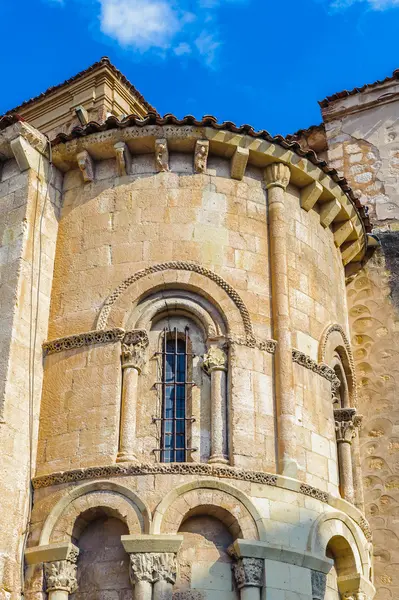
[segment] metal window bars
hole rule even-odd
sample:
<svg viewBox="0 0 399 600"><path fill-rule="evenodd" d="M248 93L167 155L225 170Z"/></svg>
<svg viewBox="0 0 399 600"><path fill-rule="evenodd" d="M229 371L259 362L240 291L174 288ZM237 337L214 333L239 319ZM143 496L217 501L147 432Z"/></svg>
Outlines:
<svg viewBox="0 0 399 600"><path fill-rule="evenodd" d="M196 420L192 417L187 417L187 403L189 387L195 385L193 381L188 381L188 359L193 357L192 353L188 351L188 339L189 328L185 327L184 338L175 327L172 331L166 328L163 333L162 352L156 353L162 357L162 378L155 384L162 386L162 416L153 420L161 422L161 441L160 448L156 448L153 452L159 452L160 462L186 462L188 453L196 449L188 447L187 424Z"/></svg>

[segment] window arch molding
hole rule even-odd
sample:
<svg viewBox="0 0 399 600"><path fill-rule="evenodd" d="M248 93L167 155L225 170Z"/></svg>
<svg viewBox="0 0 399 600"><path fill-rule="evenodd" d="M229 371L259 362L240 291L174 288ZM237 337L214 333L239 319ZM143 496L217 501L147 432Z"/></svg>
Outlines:
<svg viewBox="0 0 399 600"><path fill-rule="evenodd" d="M318 354L318 360L323 363L333 368L340 363L343 369L348 388L349 406L355 407L357 403L356 376L353 355L349 340L342 326L338 324L330 324L324 331L320 339Z"/></svg>
<svg viewBox="0 0 399 600"><path fill-rule="evenodd" d="M152 325L164 316L169 313L179 316L183 316L193 320L203 331L205 339L220 336L225 336L227 327L223 317L215 307L208 301L197 294L186 290L172 289L164 291L160 291L144 298L137 306L127 321L127 329L141 329L150 330Z"/></svg>
<svg viewBox="0 0 399 600"><path fill-rule="evenodd" d="M248 309L238 292L220 276L214 272L198 264L181 261L157 264L137 272L123 281L106 299L101 309L97 320L96 329L103 330L107 328L118 327L126 328L126 321L132 310L145 296L160 289L176 288L190 290L212 303L223 317L229 333L245 337L248 342L255 342L252 323Z"/></svg>

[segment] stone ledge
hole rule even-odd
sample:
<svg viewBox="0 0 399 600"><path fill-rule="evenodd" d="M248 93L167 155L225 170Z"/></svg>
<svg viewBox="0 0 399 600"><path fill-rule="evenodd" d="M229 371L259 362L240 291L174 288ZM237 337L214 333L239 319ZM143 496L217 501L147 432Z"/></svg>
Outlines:
<svg viewBox="0 0 399 600"><path fill-rule="evenodd" d="M25 554L25 561L27 565L65 560L70 560L76 558L79 552L79 549L71 543L57 543L43 546L37 546L26 549Z"/></svg>
<svg viewBox="0 0 399 600"><path fill-rule="evenodd" d="M121 535L121 541L124 548L127 553L146 553L150 552L161 553L177 553L181 546L184 539L182 535L167 535L145 534L139 534L135 535Z"/></svg>
<svg viewBox="0 0 399 600"><path fill-rule="evenodd" d="M304 550L295 550L279 545L274 545L259 541L250 541L241 539L237 539L229 548L229 553L239 557L259 558L277 561L307 568L325 573L329 572L335 561L324 556L318 556Z"/></svg>

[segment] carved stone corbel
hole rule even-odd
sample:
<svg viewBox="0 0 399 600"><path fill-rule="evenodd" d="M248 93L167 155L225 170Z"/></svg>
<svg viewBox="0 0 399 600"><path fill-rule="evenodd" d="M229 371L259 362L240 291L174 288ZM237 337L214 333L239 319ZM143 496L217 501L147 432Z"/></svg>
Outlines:
<svg viewBox="0 0 399 600"><path fill-rule="evenodd" d="M76 155L78 165L80 170L81 170L84 182L91 182L94 180L94 176L95 170L94 163L91 157L85 149L84 151L80 152Z"/></svg>
<svg viewBox="0 0 399 600"><path fill-rule="evenodd" d="M207 168L207 162L209 151L209 140L197 140L196 142L194 154L194 171L197 173L204 173Z"/></svg>
<svg viewBox="0 0 399 600"><path fill-rule="evenodd" d="M232 157L231 162L231 178L238 180L242 180L244 176L248 161L249 157L249 151L247 148L237 147L235 152Z"/></svg>
<svg viewBox="0 0 399 600"><path fill-rule="evenodd" d="M132 157L128 147L126 143L121 141L116 143L114 147L116 155L116 163L118 176L122 177L128 175L131 171Z"/></svg>
<svg viewBox="0 0 399 600"><path fill-rule="evenodd" d="M160 138L155 140L155 158L156 170L159 172L164 172L169 171L169 155L167 139L165 138Z"/></svg>

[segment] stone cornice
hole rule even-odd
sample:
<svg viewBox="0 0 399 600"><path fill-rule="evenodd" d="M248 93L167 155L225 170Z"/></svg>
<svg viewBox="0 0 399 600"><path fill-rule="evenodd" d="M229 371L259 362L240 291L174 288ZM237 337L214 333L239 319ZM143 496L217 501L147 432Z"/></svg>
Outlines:
<svg viewBox="0 0 399 600"><path fill-rule="evenodd" d="M21 136L29 145L40 153L48 157L48 139L36 129L24 121L18 121L0 131L0 160L6 160L14 157L14 153L11 142Z"/></svg>

